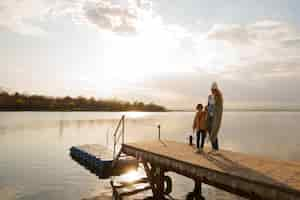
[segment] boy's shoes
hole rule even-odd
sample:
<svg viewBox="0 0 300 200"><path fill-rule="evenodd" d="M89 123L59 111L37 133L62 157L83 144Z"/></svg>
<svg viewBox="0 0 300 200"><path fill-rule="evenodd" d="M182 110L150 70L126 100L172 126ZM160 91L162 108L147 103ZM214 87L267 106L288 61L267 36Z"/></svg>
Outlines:
<svg viewBox="0 0 300 200"><path fill-rule="evenodd" d="M202 149L198 149L194 152L197 153L202 153L204 151Z"/></svg>
<svg viewBox="0 0 300 200"><path fill-rule="evenodd" d="M210 152L210 154L217 155L218 154L218 150L214 149L213 148Z"/></svg>

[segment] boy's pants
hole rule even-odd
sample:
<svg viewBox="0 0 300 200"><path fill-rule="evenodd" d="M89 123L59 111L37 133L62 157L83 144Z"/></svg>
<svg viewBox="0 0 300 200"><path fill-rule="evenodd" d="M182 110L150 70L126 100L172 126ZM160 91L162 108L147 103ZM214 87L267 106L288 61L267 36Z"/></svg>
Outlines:
<svg viewBox="0 0 300 200"><path fill-rule="evenodd" d="M203 148L205 139L206 137L206 131L202 130L198 130L197 133L197 148L201 148L199 147ZM201 147L200 144L200 136L201 138Z"/></svg>

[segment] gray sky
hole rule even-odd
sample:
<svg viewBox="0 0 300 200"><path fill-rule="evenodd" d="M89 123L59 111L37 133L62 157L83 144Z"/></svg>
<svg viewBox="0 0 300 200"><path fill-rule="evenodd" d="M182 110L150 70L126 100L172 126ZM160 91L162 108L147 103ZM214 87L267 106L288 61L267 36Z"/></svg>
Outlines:
<svg viewBox="0 0 300 200"><path fill-rule="evenodd" d="M175 0L171 1L127 0L0 0L0 87L23 92L58 96L65 95L77 96L82 95L108 98L115 97L123 99L151 101L175 108L193 108L195 103L205 102L212 81L217 81L224 94L226 105L300 105L300 54L300 16L297 12L300 2L296 0L206 0Z"/></svg>

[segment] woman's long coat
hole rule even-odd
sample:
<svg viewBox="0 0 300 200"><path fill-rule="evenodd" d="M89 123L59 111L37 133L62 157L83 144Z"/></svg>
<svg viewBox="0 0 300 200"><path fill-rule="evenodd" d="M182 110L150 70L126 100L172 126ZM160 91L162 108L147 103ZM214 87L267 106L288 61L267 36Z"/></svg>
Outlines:
<svg viewBox="0 0 300 200"><path fill-rule="evenodd" d="M223 108L223 97L220 95L215 95L215 105L213 113L212 127L210 135L210 138L212 142L216 140L217 138L218 133L221 125L222 120Z"/></svg>

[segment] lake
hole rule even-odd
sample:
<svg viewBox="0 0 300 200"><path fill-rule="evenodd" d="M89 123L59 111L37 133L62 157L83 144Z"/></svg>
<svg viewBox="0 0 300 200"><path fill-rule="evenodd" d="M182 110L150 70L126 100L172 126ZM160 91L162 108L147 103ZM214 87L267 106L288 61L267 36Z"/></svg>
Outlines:
<svg viewBox="0 0 300 200"><path fill-rule="evenodd" d="M98 199L108 199L104 197L111 195L109 180L100 180L71 159L69 155L69 148L74 145L98 143L108 148L112 148L112 132L122 114L126 114L126 142L157 139L157 124L161 124L161 138L166 139L187 142L186 135L190 133L194 112L172 112L158 113L136 112L40 112L0 112L0 194L1 200L16 199L21 200L44 199L64 199L68 200L81 199L93 199L98 196ZM300 112L224 112L221 130L219 134L220 146L223 149L270 157L275 159L300 161ZM171 174L174 179L173 196L177 199L184 199L186 194L193 190L193 181L175 174ZM202 194L209 199L243 199L205 185Z"/></svg>

